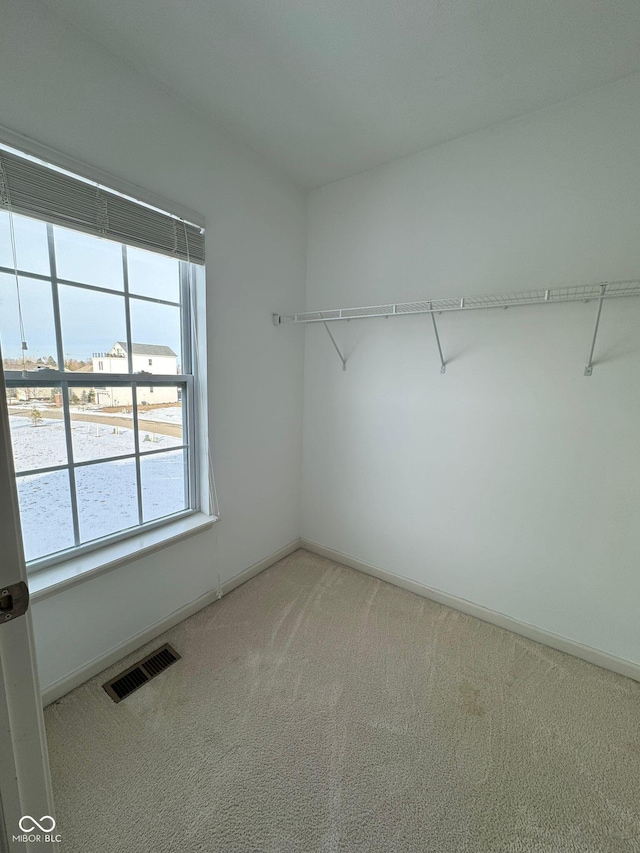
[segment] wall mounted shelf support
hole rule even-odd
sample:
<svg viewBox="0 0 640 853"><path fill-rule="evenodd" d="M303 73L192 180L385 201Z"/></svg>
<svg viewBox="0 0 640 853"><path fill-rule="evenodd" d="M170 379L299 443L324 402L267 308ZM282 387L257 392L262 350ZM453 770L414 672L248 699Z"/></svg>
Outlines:
<svg viewBox="0 0 640 853"><path fill-rule="evenodd" d="M600 320L603 302L608 284L601 284L601 292L599 297L595 323L592 341L587 363L584 372L584 376L591 376L593 371L593 357Z"/></svg>
<svg viewBox="0 0 640 853"><path fill-rule="evenodd" d="M444 359L440 340L437 326L435 318L435 313L431 312L431 317L433 325L435 337L438 349L441 364L440 373L443 374L446 372L446 363Z"/></svg>
<svg viewBox="0 0 640 853"><path fill-rule="evenodd" d="M326 322L323 323L323 324L328 334L339 357L342 363L342 370L346 371L347 360L343 355L333 335Z"/></svg>

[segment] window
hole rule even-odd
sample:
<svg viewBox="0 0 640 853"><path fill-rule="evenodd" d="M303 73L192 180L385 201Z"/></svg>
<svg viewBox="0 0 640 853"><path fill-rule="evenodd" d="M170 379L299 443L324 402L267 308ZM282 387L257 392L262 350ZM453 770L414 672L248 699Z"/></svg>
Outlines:
<svg viewBox="0 0 640 853"><path fill-rule="evenodd" d="M25 553L30 568L39 568L136 532L142 527L155 526L199 510L196 405L197 376L191 310L197 267L181 253L158 252L62 226L54 210L46 221L2 208L2 180L8 177L0 168L0 338ZM6 153L0 149L0 166L6 165Z"/></svg>

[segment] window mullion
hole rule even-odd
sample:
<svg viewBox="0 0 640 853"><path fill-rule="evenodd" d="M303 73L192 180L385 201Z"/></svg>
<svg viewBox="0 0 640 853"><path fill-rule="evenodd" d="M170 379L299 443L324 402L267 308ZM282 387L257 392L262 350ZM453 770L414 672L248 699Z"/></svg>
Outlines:
<svg viewBox="0 0 640 853"><path fill-rule="evenodd" d="M128 269L127 246L123 244L122 247L123 276L124 295L127 350L128 373L133 374L133 360L132 345L131 326L130 307L129 292Z"/></svg>
<svg viewBox="0 0 640 853"><path fill-rule="evenodd" d="M138 421L137 392L137 387L134 381L131 386L132 396L132 407L133 421L135 461L138 510L139 525L143 525L143 513L142 494L141 475L140 452L139 432Z"/></svg>
<svg viewBox="0 0 640 853"><path fill-rule="evenodd" d="M32 469L17 471L15 472L16 479L40 474L56 473L57 472L66 471L68 467L66 463L61 465L58 465L41 468Z"/></svg>

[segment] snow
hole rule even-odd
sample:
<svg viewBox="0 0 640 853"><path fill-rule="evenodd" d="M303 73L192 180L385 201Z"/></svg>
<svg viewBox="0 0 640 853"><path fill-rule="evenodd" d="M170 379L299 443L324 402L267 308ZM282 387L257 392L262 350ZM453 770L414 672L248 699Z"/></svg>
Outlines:
<svg viewBox="0 0 640 853"><path fill-rule="evenodd" d="M156 421L166 423L170 423L182 425L183 420L182 415L182 406L169 407L147 410L143 407L139 408L138 413L138 417L145 420Z"/></svg>
<svg viewBox="0 0 640 853"><path fill-rule="evenodd" d="M137 525L138 517L135 460L129 459L77 468L75 472L78 503L78 512L81 542L90 541Z"/></svg>
<svg viewBox="0 0 640 853"><path fill-rule="evenodd" d="M182 405L152 409L148 409L144 406L138 406L138 416L140 420L182 425L183 421L183 414ZM105 412L98 406L85 405L87 406L71 406L69 411L75 414L90 413L95 413L103 417L132 419L131 412Z"/></svg>
<svg viewBox="0 0 640 853"><path fill-rule="evenodd" d="M33 426L29 417L10 415L10 424L14 461L16 471L22 471L67 464L67 453L63 422L49 419L43 420L41 426Z"/></svg>
<svg viewBox="0 0 640 853"><path fill-rule="evenodd" d="M67 464L67 455L63 421L46 417L44 409L42 423L35 427L29 417L11 415L10 421L14 460L17 472ZM125 427L112 427L107 424L99 424L74 420L72 424L72 438L74 461L81 462L135 453L134 431ZM183 443L176 437L153 433L144 429L139 431L140 452L173 448Z"/></svg>
<svg viewBox="0 0 640 853"><path fill-rule="evenodd" d="M185 483L185 451L180 450L166 453L141 457L141 473L143 514L145 523L182 510L186 508Z"/></svg>
<svg viewBox="0 0 640 853"><path fill-rule="evenodd" d="M98 463L75 468L80 536L83 543L138 525L138 513L135 460L131 459L99 462L103 458L133 453L133 430L74 420L72 428L74 459L81 462L96 459ZM18 491L26 557L28 561L74 546L69 479L67 470L18 477ZM155 434L156 440L146 441L147 431L140 431L143 520L147 522L185 509L184 478L184 450L170 450L182 442L176 437ZM47 411L43 411L42 425L34 426L28 417L12 415L10 421L16 471L25 471L67 463L63 421L44 417ZM170 452L144 455L144 450L166 449Z"/></svg>
<svg viewBox="0 0 640 853"><path fill-rule="evenodd" d="M60 471L18 478L17 483L25 556L28 561L74 546L72 517L68 478L67 471Z"/></svg>

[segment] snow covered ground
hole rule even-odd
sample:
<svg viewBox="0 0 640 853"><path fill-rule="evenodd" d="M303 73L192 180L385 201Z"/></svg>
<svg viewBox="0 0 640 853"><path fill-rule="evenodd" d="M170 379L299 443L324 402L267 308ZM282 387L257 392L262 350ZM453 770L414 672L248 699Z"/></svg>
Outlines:
<svg viewBox="0 0 640 853"><path fill-rule="evenodd" d="M183 410L181 405L153 409L149 409L144 406L138 406L138 416L141 420L182 425L183 421ZM88 406L71 406L69 411L75 414L92 413L98 414L102 417L123 418L132 419L132 412L105 412L97 406L86 405Z"/></svg>
<svg viewBox="0 0 640 853"><path fill-rule="evenodd" d="M183 419L182 405L171 407L152 409L148 410L144 407L139 407L137 416L141 419L182 425Z"/></svg>
<svg viewBox="0 0 640 853"><path fill-rule="evenodd" d="M68 474L65 470L46 474L18 478L17 485L25 555L27 561L71 547L74 543Z"/></svg>
<svg viewBox="0 0 640 853"><path fill-rule="evenodd" d="M42 423L35 427L29 417L11 415L10 421L14 460L17 472L55 466L68 463L63 421L47 418L44 409ZM74 461L81 462L134 453L134 434L133 429L73 420L72 425L72 438ZM140 452L173 448L180 445L181 441L175 437L139 430Z"/></svg>
<svg viewBox="0 0 640 853"><path fill-rule="evenodd" d="M81 542L87 542L138 524L137 493L135 463L133 459L120 459L75 468ZM18 478L18 489L26 557L30 560L74 546L69 479L67 470ZM147 431L140 431L140 451L166 449L170 451L141 457L141 481L144 522L150 521L185 509L184 484L185 480L184 451L170 449L180 444L179 439L158 434L155 441L145 441ZM16 470L23 471L65 464L67 459L63 422L45 418L41 425L34 426L28 417L11 416L10 423ZM86 461L133 453L133 430L120 427L117 432L107 425L74 421L72 429L73 452L76 461Z"/></svg>

